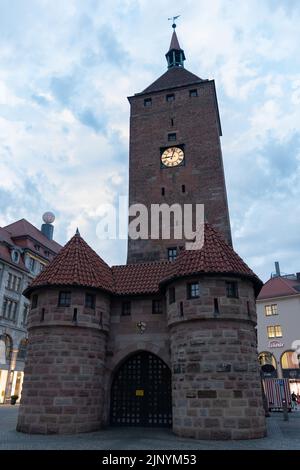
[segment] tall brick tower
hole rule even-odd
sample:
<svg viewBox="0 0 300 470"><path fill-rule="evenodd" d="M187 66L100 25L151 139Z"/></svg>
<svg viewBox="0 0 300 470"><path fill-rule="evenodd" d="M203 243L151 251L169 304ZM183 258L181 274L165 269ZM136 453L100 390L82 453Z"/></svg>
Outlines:
<svg viewBox="0 0 300 470"><path fill-rule="evenodd" d="M169 50L166 55L168 70L142 92L128 98L131 106L130 127L129 196L129 205L143 204L150 210L151 204L205 204L205 219L231 244L231 234L220 140L222 134L214 80L203 80L184 68L185 55L179 44L174 25L174 29ZM161 236L158 240L128 239L128 263L132 263L167 259L172 257L185 242L174 238L162 240Z"/></svg>

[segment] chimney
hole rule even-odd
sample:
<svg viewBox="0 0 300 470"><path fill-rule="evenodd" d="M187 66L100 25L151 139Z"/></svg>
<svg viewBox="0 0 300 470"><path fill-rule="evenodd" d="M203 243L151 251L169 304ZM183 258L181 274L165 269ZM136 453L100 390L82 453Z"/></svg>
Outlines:
<svg viewBox="0 0 300 470"><path fill-rule="evenodd" d="M278 261L275 262L275 267L276 277L280 277L281 275L280 270L280 266Z"/></svg>
<svg viewBox="0 0 300 470"><path fill-rule="evenodd" d="M41 231L45 237L52 241L53 238L54 226L51 224L53 223L55 219L55 215L51 212L45 212L43 215L43 220L44 222L41 227Z"/></svg>

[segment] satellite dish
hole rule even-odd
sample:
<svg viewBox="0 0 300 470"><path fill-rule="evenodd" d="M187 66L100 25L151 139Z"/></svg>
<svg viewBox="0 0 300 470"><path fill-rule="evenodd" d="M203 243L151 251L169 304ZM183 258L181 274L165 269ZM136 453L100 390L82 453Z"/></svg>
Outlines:
<svg viewBox="0 0 300 470"><path fill-rule="evenodd" d="M46 224L50 224L54 222L55 218L55 215L51 212L49 211L44 213L42 218L43 220Z"/></svg>
<svg viewBox="0 0 300 470"><path fill-rule="evenodd" d="M271 364L264 364L261 368L263 372L267 373L271 373L275 371L275 367Z"/></svg>

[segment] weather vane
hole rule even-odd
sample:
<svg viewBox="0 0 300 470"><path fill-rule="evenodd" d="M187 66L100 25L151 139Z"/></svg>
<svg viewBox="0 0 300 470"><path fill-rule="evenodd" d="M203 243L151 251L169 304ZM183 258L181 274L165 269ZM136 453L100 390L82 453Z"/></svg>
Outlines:
<svg viewBox="0 0 300 470"><path fill-rule="evenodd" d="M175 31L176 25L175 21L182 15L178 15L173 17L168 18L168 20L173 22L172 27Z"/></svg>

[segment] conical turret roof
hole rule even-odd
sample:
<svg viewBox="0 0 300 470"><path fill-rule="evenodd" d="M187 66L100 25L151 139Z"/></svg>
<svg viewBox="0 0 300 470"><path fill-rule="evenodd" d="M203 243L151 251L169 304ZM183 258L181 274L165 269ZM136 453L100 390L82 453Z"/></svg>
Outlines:
<svg viewBox="0 0 300 470"><path fill-rule="evenodd" d="M86 243L77 230L76 233L53 260L33 281L23 294L29 296L32 290L40 287L51 286L78 286L101 289L110 292L113 290L113 276L110 268L92 248Z"/></svg>
<svg viewBox="0 0 300 470"><path fill-rule="evenodd" d="M174 262L170 264L165 278L160 282L165 283L177 278L189 276L203 273L208 274L221 274L236 275L251 278L254 283L257 291L261 288L262 282L233 249L211 225L204 223L204 242L202 248L194 250L182 250Z"/></svg>

